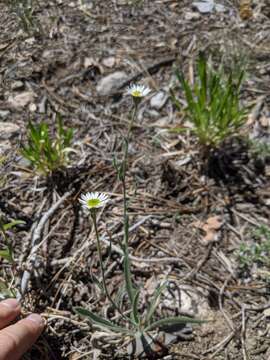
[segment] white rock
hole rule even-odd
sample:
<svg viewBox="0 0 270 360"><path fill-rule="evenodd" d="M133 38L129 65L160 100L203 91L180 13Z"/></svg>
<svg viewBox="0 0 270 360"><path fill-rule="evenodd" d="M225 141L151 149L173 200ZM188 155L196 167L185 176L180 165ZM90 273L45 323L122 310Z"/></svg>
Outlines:
<svg viewBox="0 0 270 360"><path fill-rule="evenodd" d="M14 81L11 85L11 89L14 90L19 90L24 88L24 83L21 81Z"/></svg>
<svg viewBox="0 0 270 360"><path fill-rule="evenodd" d="M0 122L0 140L7 140L12 138L20 133L20 128L19 126L14 124L15 123L7 122Z"/></svg>
<svg viewBox="0 0 270 360"><path fill-rule="evenodd" d="M34 100L35 95L33 92L29 91L26 91L14 96L10 95L8 99L8 102L13 108L18 109L24 107Z"/></svg>
<svg viewBox="0 0 270 360"><path fill-rule="evenodd" d="M198 20L200 18L200 14L197 12L187 12L185 15L185 19L189 21L194 20Z"/></svg>
<svg viewBox="0 0 270 360"><path fill-rule="evenodd" d="M0 110L0 118L6 119L4 118L6 118L6 116L7 118L10 113L10 111L6 110Z"/></svg>
<svg viewBox="0 0 270 360"><path fill-rule="evenodd" d="M213 11L214 7L214 1L212 0L204 0L200 2L193 2L193 5L197 8L199 12L204 13L209 13Z"/></svg>
<svg viewBox="0 0 270 360"><path fill-rule="evenodd" d="M30 111L32 112L36 112L37 110L37 105L34 103L30 103L29 108Z"/></svg>
<svg viewBox="0 0 270 360"><path fill-rule="evenodd" d="M204 0L197 2L193 2L193 6L195 6L199 11L200 12L205 14L206 13L210 13L214 10L216 10L218 12L223 12L225 11L225 7L223 5L215 3L215 1L213 0Z"/></svg>
<svg viewBox="0 0 270 360"><path fill-rule="evenodd" d="M118 71L108 75L100 80L97 86L97 91L100 95L105 96L110 94L117 90L122 83L127 80L127 76L126 72Z"/></svg>
<svg viewBox="0 0 270 360"><path fill-rule="evenodd" d="M164 106L167 101L169 96L168 95L165 91L161 90L153 96L152 97L150 101L150 105L151 107L156 109L159 110Z"/></svg>

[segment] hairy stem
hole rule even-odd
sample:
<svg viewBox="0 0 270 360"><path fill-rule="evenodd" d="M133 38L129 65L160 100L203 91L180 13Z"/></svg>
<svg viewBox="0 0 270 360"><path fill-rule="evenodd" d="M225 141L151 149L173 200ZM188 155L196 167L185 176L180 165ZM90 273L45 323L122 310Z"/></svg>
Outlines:
<svg viewBox="0 0 270 360"><path fill-rule="evenodd" d="M133 303L134 298L132 282L131 275L131 270L128 247L129 233L129 223L127 199L126 176L127 169L128 163L128 150L131 131L134 122L137 114L138 105L135 101L135 103L130 123L129 124L127 135L125 139L123 144L124 148L124 155L122 165L122 174L121 178L123 191L123 205L124 211L123 215L124 227L124 233L123 248L125 260L125 276L126 286L130 302Z"/></svg>
<svg viewBox="0 0 270 360"><path fill-rule="evenodd" d="M113 307L117 310L124 319L129 321L131 324L132 322L129 318L125 316L119 307L114 301L111 296L108 290L106 283L105 272L101 249L101 244L99 236L99 231L98 233L96 214L96 209L92 209L91 214L91 215L93 222L95 232L97 241L97 248L99 259L101 271L102 281L104 290L106 295L108 299L111 303Z"/></svg>

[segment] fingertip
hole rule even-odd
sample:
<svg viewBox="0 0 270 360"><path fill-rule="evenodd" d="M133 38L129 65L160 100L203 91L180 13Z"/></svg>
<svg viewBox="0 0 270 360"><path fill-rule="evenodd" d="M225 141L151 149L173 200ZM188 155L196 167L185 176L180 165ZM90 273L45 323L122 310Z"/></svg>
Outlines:
<svg viewBox="0 0 270 360"><path fill-rule="evenodd" d="M7 325L20 314L20 305L16 299L7 299L0 302L0 329L1 329Z"/></svg>
<svg viewBox="0 0 270 360"><path fill-rule="evenodd" d="M38 314L32 313L34 314L31 314L24 320L29 321L35 326L34 327L38 328L39 329L43 329L45 325L45 322L43 318Z"/></svg>
<svg viewBox="0 0 270 360"><path fill-rule="evenodd" d="M41 334L43 330L45 323L41 316L37 314L32 314L27 317L21 320L16 323L5 328L0 332L0 359L11 360L16 360L21 359L22 355L34 344L37 339Z"/></svg>
<svg viewBox="0 0 270 360"><path fill-rule="evenodd" d="M14 310L18 310L20 307L20 306L19 302L15 299L14 298L10 298L10 299L3 300L0 304L1 305L2 305L7 308L14 311Z"/></svg>

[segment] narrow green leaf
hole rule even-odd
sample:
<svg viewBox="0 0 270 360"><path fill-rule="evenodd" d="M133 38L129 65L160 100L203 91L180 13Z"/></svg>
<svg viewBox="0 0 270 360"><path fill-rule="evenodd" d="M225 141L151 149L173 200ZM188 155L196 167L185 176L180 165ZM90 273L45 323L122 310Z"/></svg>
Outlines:
<svg viewBox="0 0 270 360"><path fill-rule="evenodd" d="M154 293L154 295L149 307L145 321L147 325L148 324L149 324L156 309L159 303L159 300L162 293L166 288L167 286L167 282L164 282L163 284L158 287L157 288Z"/></svg>
<svg viewBox="0 0 270 360"><path fill-rule="evenodd" d="M193 324L202 324L208 322L206 321L195 319L188 317L184 317L178 316L180 317L168 317L157 321L153 323L146 327L145 331L149 331L155 329L155 328L159 328L163 326L186 324L190 323Z"/></svg>
<svg viewBox="0 0 270 360"><path fill-rule="evenodd" d="M173 89L170 88L170 93L171 97L170 95L171 100L177 109L180 110L182 109L182 107L179 100L176 97L174 93Z"/></svg>
<svg viewBox="0 0 270 360"><path fill-rule="evenodd" d="M84 317L86 317L94 324L102 328L106 328L112 331L117 332L129 334L132 333L129 329L124 328L117 325L116 325L110 321L101 317L86 309L80 307L76 307L75 309L74 307L75 312Z"/></svg>
<svg viewBox="0 0 270 360"><path fill-rule="evenodd" d="M25 222L21 220L14 220L8 223L3 225L4 232L5 231L6 231L16 226L17 225L21 224L25 224Z"/></svg>
<svg viewBox="0 0 270 360"><path fill-rule="evenodd" d="M94 284L98 286L98 288L103 292L101 293L105 293L105 292L102 282L100 282L98 278L91 272L90 275L91 279Z"/></svg>
<svg viewBox="0 0 270 360"><path fill-rule="evenodd" d="M122 283L119 287L115 297L115 300L114 300L116 304L119 308L121 308L123 303L123 300L126 294L126 287L124 283Z"/></svg>
<svg viewBox="0 0 270 360"><path fill-rule="evenodd" d="M201 53L199 57L197 68L198 68L198 72L200 81L200 90L198 94L198 101L199 101L202 108L204 107L205 109L207 106L207 85L208 87L207 79L207 62L205 56Z"/></svg>
<svg viewBox="0 0 270 360"><path fill-rule="evenodd" d="M190 131L193 129L182 127L175 127L173 128L169 128L168 131L170 133L180 134L184 132Z"/></svg>
<svg viewBox="0 0 270 360"><path fill-rule="evenodd" d="M141 323L140 322L140 318L138 308L139 299L140 291L138 290L136 290L133 300L132 307L132 320L137 324Z"/></svg>
<svg viewBox="0 0 270 360"><path fill-rule="evenodd" d="M4 258L6 260L11 263L13 262L13 254L11 248L5 248L7 249L0 250L0 257Z"/></svg>
<svg viewBox="0 0 270 360"><path fill-rule="evenodd" d="M128 254L125 250L124 259L124 273L126 288L131 304L133 304L134 298L134 290L132 282L131 274L130 269L130 263L128 255Z"/></svg>

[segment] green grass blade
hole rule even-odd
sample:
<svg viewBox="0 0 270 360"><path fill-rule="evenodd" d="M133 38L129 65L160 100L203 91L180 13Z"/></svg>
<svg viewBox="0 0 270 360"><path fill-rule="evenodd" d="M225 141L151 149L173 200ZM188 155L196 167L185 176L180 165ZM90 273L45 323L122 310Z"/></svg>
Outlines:
<svg viewBox="0 0 270 360"><path fill-rule="evenodd" d="M200 81L200 90L198 96L198 100L199 102L201 107L206 107L207 105L207 88L208 84L207 79L207 62L205 56L201 53L198 60L197 69Z"/></svg>
<svg viewBox="0 0 270 360"><path fill-rule="evenodd" d="M14 220L6 224L3 224L3 228L5 232L6 231L16 226L16 225L25 224L25 222L21 220Z"/></svg>

